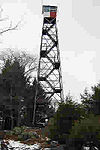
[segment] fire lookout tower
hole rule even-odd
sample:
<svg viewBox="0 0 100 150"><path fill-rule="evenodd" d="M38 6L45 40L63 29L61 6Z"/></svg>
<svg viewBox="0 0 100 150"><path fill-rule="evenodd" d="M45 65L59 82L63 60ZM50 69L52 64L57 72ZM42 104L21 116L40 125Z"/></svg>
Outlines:
<svg viewBox="0 0 100 150"><path fill-rule="evenodd" d="M56 21L57 12L57 8L58 7L54 6L43 5L42 11L43 17L43 22L42 35L41 39L40 54L38 70L38 81L45 91L46 94L49 100L52 99L53 104L54 103L64 101L63 92L62 78L61 71L60 53L59 49L58 40L58 35Z"/></svg>
<svg viewBox="0 0 100 150"><path fill-rule="evenodd" d="M56 6L44 5L43 5L42 9L43 19L43 23L41 40L40 53L38 69L37 76L37 82L41 85L44 90L47 97L46 101L47 100L50 101L53 105L54 107L57 106L57 102L62 102L64 101L63 90L62 78L61 71L61 67L60 54L58 42L58 35L56 22L57 12L57 8ZM41 94L38 98L37 94L38 88L36 90L35 102L34 105L33 119L33 123L34 125L35 117L36 104L39 99L41 99Z"/></svg>

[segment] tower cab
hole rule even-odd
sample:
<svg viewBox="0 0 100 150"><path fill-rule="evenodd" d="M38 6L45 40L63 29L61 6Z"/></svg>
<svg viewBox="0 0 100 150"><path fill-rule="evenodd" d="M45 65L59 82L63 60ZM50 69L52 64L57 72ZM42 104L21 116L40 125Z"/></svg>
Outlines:
<svg viewBox="0 0 100 150"><path fill-rule="evenodd" d="M45 19L45 17L48 18L56 18L57 12L57 6L55 6L43 5L42 12L42 13L44 17Z"/></svg>

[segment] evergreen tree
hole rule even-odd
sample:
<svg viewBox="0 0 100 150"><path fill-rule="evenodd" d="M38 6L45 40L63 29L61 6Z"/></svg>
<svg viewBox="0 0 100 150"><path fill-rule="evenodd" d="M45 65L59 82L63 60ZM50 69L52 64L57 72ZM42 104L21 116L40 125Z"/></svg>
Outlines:
<svg viewBox="0 0 100 150"><path fill-rule="evenodd" d="M8 59L3 69L2 70L3 87L5 88L7 95L9 95L11 90L12 90L12 96L17 98L18 100L18 97L24 97L25 89L28 83L27 79L24 75L25 69L21 66L20 65L18 61L16 60L12 63L8 62L10 61Z"/></svg>
<svg viewBox="0 0 100 150"><path fill-rule="evenodd" d="M78 105L80 104L74 102L73 100L72 102L72 98L68 96L66 102L67 103L59 103L59 106L57 111L52 119L50 119L48 126L49 135L51 139L57 140L65 142L67 139L68 141L68 137L70 133L71 129L75 122L77 122L77 120L79 120L83 118L84 118L85 114L85 112L81 105Z"/></svg>
<svg viewBox="0 0 100 150"><path fill-rule="evenodd" d="M94 150L93 146L96 147L100 148L100 115L96 115L96 116L93 114L88 114L90 115L86 118L85 118L79 122L79 121L75 123L71 130L70 135L69 134L70 143L69 150L72 148L70 147L74 147L75 150L79 150L78 149L80 150L82 147L83 146L90 146L92 150L93 148Z"/></svg>
<svg viewBox="0 0 100 150"><path fill-rule="evenodd" d="M47 115L48 119L49 118L54 115L54 110L47 98L46 94L41 85L37 83L36 79L32 82L31 78L30 73L36 69L36 58L33 58L27 54L24 53L20 54L18 52L18 57L16 53L14 53L11 51L9 55L2 55L2 62L4 59L4 63L3 63L1 72L0 77L0 104L5 106L10 105L12 108L9 109L13 109L13 116L16 116L18 120L18 118L19 110L21 106L22 105L26 106L24 111L20 113L26 112L24 114L25 118L24 122L27 123L24 125L28 125L30 126L32 125L33 113L34 103L36 92L36 88L38 92L37 94L36 109L36 120L41 120ZM23 100L24 98L24 100L23 104L22 104L21 100ZM11 113L8 113L10 117ZM5 111L6 112L7 112L6 108Z"/></svg>
<svg viewBox="0 0 100 150"><path fill-rule="evenodd" d="M81 94L82 103L88 114L89 113L100 114L100 84L98 84L96 85L92 87L91 86L92 92L90 93L87 91L86 90L82 96Z"/></svg>
<svg viewBox="0 0 100 150"><path fill-rule="evenodd" d="M11 117L13 124L14 127L14 123L15 124L17 125L18 121L17 123L19 116L19 113L22 106L21 107L22 103L21 105L21 100L24 99L25 94L25 90L29 81L28 80L24 75L25 69L21 66L20 65L18 61L16 59L13 63L8 59L5 64L4 69L3 67L2 72L0 76L1 77L0 80L1 85L0 89L0 93L1 97L0 100L0 104L5 106L5 112L9 111L9 113L3 113L5 114L4 118ZM10 106L9 107L9 108L6 107ZM15 121L13 120L15 119ZM17 122L15 123L13 122Z"/></svg>

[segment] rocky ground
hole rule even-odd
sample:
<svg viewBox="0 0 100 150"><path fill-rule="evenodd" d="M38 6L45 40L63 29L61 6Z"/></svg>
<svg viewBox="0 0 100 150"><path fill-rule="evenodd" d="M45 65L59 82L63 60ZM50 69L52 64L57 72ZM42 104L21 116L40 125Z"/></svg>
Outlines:
<svg viewBox="0 0 100 150"><path fill-rule="evenodd" d="M27 132L31 132L37 136L37 138L33 139L34 138L29 138L23 141L24 140L18 141L18 136L16 135L10 135L3 132L0 132L1 142L0 141L1 150L64 150L64 149L63 145L58 144L58 142L56 141L49 141L51 140L46 137L43 137L42 134L41 129L28 129L24 131Z"/></svg>
<svg viewBox="0 0 100 150"><path fill-rule="evenodd" d="M64 150L63 147L64 146L54 146L47 148L42 148L41 144L39 143L33 145L29 145L21 143L20 142L20 141L19 141L8 140L4 141L4 148L3 146L4 150L8 149L6 150L12 150L10 149L17 150Z"/></svg>

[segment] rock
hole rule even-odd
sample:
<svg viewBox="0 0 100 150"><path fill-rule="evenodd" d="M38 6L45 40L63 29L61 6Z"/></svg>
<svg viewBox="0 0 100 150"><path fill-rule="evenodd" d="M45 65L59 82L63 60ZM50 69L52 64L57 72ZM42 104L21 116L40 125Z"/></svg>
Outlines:
<svg viewBox="0 0 100 150"><path fill-rule="evenodd" d="M40 150L41 148L40 144L29 145L20 143L19 141L14 141L11 140L7 141L8 143L6 148L9 150L9 149L12 150L10 149L23 150ZM5 144L6 146L6 143Z"/></svg>
<svg viewBox="0 0 100 150"><path fill-rule="evenodd" d="M51 141L51 147L56 147L58 143L58 141Z"/></svg>

